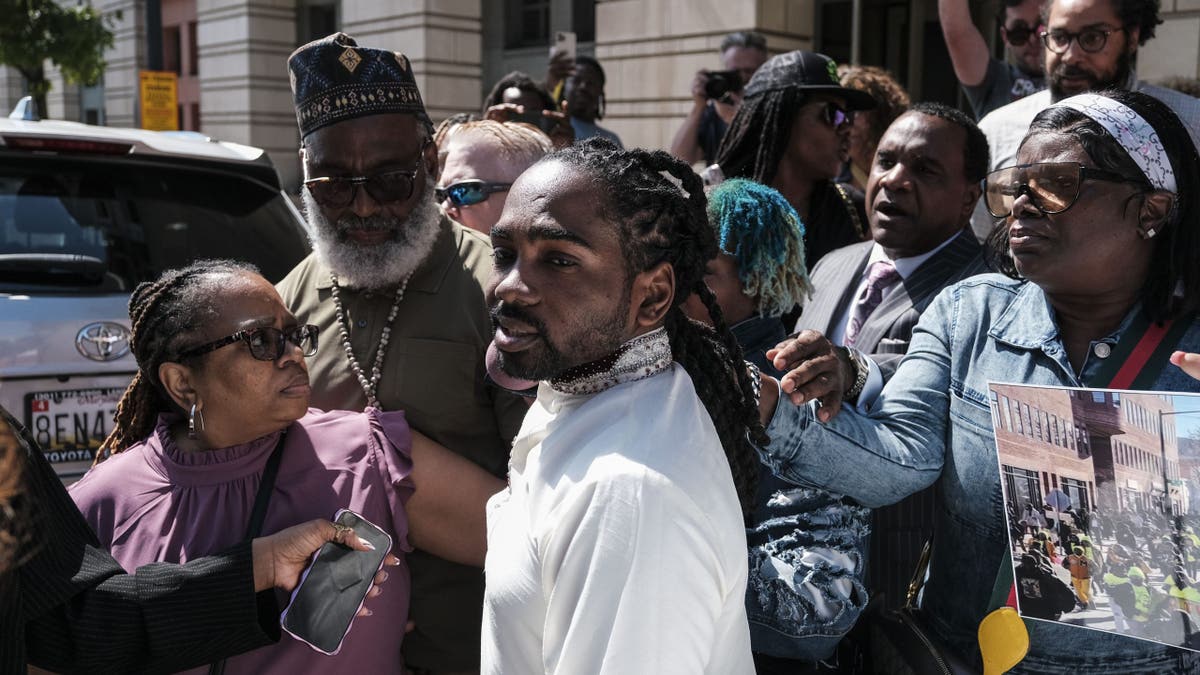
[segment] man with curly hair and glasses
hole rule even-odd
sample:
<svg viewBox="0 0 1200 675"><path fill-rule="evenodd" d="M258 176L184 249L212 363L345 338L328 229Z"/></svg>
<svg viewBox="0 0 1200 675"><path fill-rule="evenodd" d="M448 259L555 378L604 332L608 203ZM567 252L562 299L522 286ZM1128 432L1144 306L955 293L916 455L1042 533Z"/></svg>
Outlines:
<svg viewBox="0 0 1200 675"><path fill-rule="evenodd" d="M1136 70L1138 49L1156 36L1156 28L1161 22L1158 0L1048 0L1043 11L1044 27L1039 36L1046 49L1045 70L1048 88L994 111L981 120L980 127L988 137L992 171L1012 165L1019 145L1035 115L1052 103L1084 92L1117 89L1140 91L1161 100L1179 116L1194 142L1200 142L1200 100L1173 90L1149 84L1137 78ZM973 219L973 229L982 240L991 231L995 221L982 208L982 199Z"/></svg>

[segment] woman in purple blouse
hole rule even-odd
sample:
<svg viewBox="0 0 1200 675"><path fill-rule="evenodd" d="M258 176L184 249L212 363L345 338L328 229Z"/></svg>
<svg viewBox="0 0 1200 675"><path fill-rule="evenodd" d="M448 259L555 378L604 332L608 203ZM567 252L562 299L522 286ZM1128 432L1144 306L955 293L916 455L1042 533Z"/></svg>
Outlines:
<svg viewBox="0 0 1200 675"><path fill-rule="evenodd" d="M269 533L316 518L331 518L338 509L349 508L390 533L396 554L416 546L447 559L482 567L486 545L484 503L504 482L408 428L403 411L325 412L307 407L311 391L304 357L316 350L317 328L298 325L271 284L250 267L226 261L204 261L140 285L130 297L131 347L140 368L118 407L116 426L101 451L102 460L69 492L111 555L128 569L156 561L180 563L228 548L244 538L266 462L282 438L280 462L261 532ZM227 660L227 673L360 672L403 672L401 649L409 603L407 567L401 555L388 594L369 608L376 616L358 619L336 656L326 657L287 635L281 642Z"/></svg>

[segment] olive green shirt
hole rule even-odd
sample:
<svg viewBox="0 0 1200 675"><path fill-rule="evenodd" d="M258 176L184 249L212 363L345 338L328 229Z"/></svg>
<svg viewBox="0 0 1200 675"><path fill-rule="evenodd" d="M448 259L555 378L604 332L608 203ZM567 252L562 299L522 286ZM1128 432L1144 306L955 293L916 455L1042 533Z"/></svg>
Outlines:
<svg viewBox="0 0 1200 675"><path fill-rule="evenodd" d="M492 267L490 243L481 235L443 218L440 233L428 258L411 278L392 327L376 395L384 410L404 410L411 427L500 477L505 476L510 447L528 406L517 397L485 383L485 352L493 331L483 291ZM406 665L435 670L478 669L484 580L482 570L445 561L419 550L407 556L412 576L411 617L417 628L402 641ZM311 254L277 285L280 295L301 323L315 324L320 330L318 351L308 362L313 389L312 406L324 409L363 410L367 400L344 352L327 268ZM395 297L395 289L361 291L343 286L340 291L355 355L368 378L380 336Z"/></svg>

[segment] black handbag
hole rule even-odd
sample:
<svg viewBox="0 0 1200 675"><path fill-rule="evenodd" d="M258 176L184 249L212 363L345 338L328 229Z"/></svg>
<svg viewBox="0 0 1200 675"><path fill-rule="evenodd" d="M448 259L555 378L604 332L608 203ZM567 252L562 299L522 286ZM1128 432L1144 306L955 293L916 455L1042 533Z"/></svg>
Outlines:
<svg viewBox="0 0 1200 675"><path fill-rule="evenodd" d="M913 577L907 590L905 607L879 612L868 622L869 672L896 675L979 675L980 669L941 640L930 628L923 611L916 605L916 599L924 582L931 551L931 542L926 542Z"/></svg>
<svg viewBox="0 0 1200 675"><path fill-rule="evenodd" d="M245 540L251 540L259 536L269 503L282 455L282 451L286 434L285 430L281 435L265 466L257 492L246 534ZM224 675L225 659L210 664L209 675Z"/></svg>

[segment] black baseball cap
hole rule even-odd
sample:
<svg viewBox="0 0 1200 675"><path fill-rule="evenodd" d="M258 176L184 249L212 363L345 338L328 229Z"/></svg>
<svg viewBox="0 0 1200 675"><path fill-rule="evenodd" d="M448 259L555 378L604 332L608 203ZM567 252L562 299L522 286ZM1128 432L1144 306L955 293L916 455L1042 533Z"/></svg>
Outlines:
<svg viewBox="0 0 1200 675"><path fill-rule="evenodd" d="M865 92L841 86L835 61L827 56L814 52L798 50L774 56L763 64L745 86L744 96L748 98L780 89L795 88L807 92L823 92L837 95L845 99L849 110L869 110L877 107L876 100Z"/></svg>

